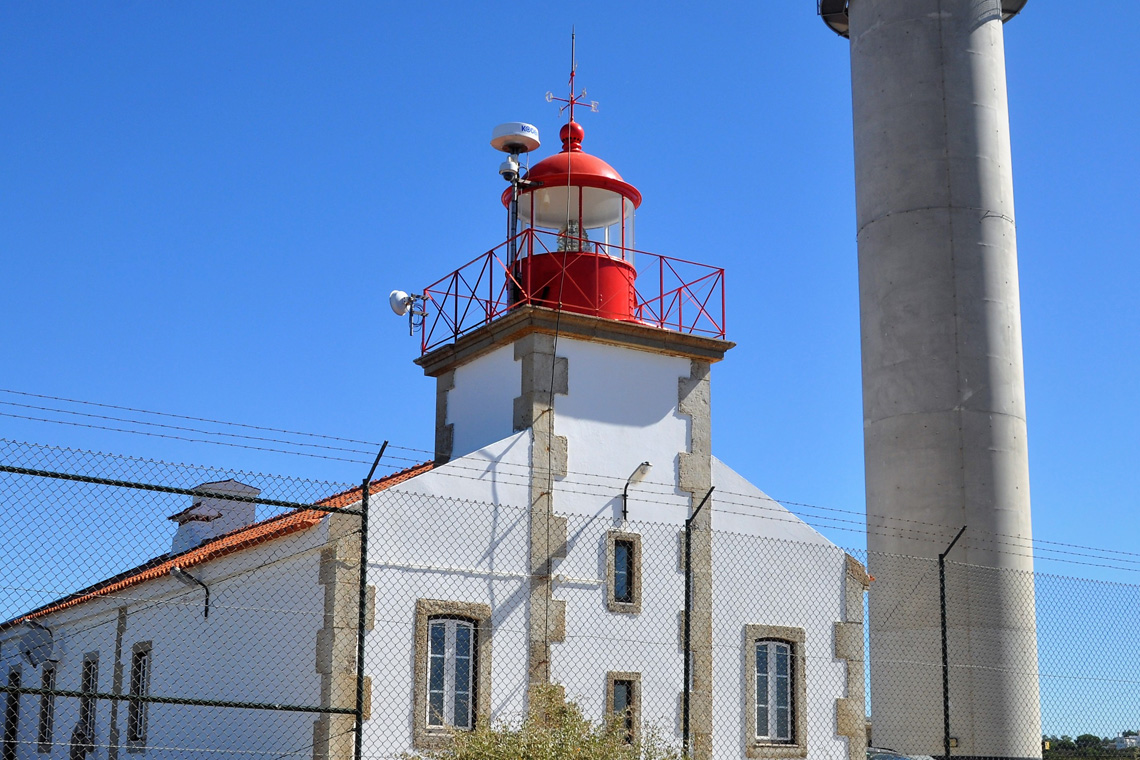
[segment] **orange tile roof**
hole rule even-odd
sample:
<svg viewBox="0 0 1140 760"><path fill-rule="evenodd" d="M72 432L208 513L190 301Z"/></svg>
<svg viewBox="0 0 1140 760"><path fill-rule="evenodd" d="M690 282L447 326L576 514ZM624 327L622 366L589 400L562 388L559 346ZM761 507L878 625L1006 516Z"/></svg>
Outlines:
<svg viewBox="0 0 1140 760"><path fill-rule="evenodd" d="M299 510L273 517L230 532L177 555L161 555L138 566L1 624L0 631L6 630L26 621L75 606L100 596L108 595L169 574L172 567L188 568L310 528L318 524L328 513L320 510ZM374 494L411 479L432 469L435 463L429 462L411 467L370 483L369 494ZM363 487L357 487L316 501L315 506L331 508L342 508L360 502Z"/></svg>

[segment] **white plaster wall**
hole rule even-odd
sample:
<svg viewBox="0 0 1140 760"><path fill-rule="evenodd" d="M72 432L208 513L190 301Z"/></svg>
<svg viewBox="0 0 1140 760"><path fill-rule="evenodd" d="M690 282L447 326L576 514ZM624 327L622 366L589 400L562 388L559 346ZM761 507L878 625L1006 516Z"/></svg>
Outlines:
<svg viewBox="0 0 1140 760"><path fill-rule="evenodd" d="M689 417L678 414L678 380L690 374L690 360L586 341L562 338L558 342L557 355L568 360L568 395L555 397L555 433L568 439L568 473L561 490L556 488L555 509L560 514L621 514L621 493L627 478L642 461L649 461L654 467L645 481L630 489L630 519L684 520L689 495L676 490L678 453L688 449Z"/></svg>
<svg viewBox="0 0 1140 760"><path fill-rule="evenodd" d="M808 758L846 758L846 739L837 736L835 699L846 696L846 661L834 658L834 624L843 620L845 561L843 550L825 543L813 544L720 531L713 536L714 758L743 758L746 738L744 734L745 624L757 624L799 627L805 629L806 709L797 709L797 719L807 719Z"/></svg>
<svg viewBox="0 0 1140 760"><path fill-rule="evenodd" d="M320 679L315 670L316 633L323 626L324 588L318 585L319 547L325 540L324 525L192 568L190 572L211 587L211 617L203 618L203 593L165 576L129 589L111 599L101 598L48 616L41 621L53 629L58 648L57 688L79 690L83 657L88 652L99 651L98 690L112 692L118 607L127 606L126 628L122 640L123 693L129 690L131 651L135 642L152 641L151 695L316 705L320 698ZM194 756L187 747L234 753L262 748L282 753L311 743L314 715L153 704L149 705L147 758L182 758ZM40 754L34 744L23 745L19 758L67 758L68 742L79 717L77 699L56 698L54 751ZM107 758L111 726L111 702L96 701L96 752L88 757ZM39 697L21 699L20 739L35 743L39 716ZM118 703L119 757L127 757L127 702ZM18 660L15 639L23 630L18 629L0 645L6 678L8 662ZM22 662L24 685L39 687L42 671Z"/></svg>
<svg viewBox="0 0 1140 760"><path fill-rule="evenodd" d="M86 652L99 651L98 686L100 690L111 691L114 659L116 615L104 613L86 616L71 632L57 627L55 621L47 621L56 631L66 653L57 670L57 689L80 689L81 663ZM49 756L37 752L36 744L39 714L39 697L25 695L20 701L19 745L17 757L21 759ZM78 700L56 698L54 740L65 744L55 747L54 757L67 757L66 743L78 719ZM18 664L22 672L22 681L25 687L39 688L43 670L31 666L18 655L17 640L13 637L0 644L3 655L3 677L6 681L10 665ZM101 744L106 744L110 725L110 702L96 702L96 731ZM106 758L106 749L102 748L94 754L96 758Z"/></svg>
<svg viewBox="0 0 1140 760"><path fill-rule="evenodd" d="M521 363L515 360L513 343L491 351L455 369L454 388L447 393L447 422L454 425L453 433L452 458L458 458L511 435L513 431L513 399L521 393Z"/></svg>
<svg viewBox="0 0 1140 760"><path fill-rule="evenodd" d="M383 494L411 493L468 499L487 503L506 504L525 507L529 501L530 456L531 434L529 430L508 435L466 455L434 468L428 472L387 490Z"/></svg>
<svg viewBox="0 0 1140 760"><path fill-rule="evenodd" d="M522 431L376 495L370 503L369 582L377 588L376 626L366 637L366 671L372 679L372 716L365 726L364 744L373 755L394 756L412 749L415 600L436 599L488 604L492 610L492 643L491 703L493 719L518 717L524 711L527 658L527 629L530 433Z"/></svg>
<svg viewBox="0 0 1140 760"><path fill-rule="evenodd" d="M715 457L713 457L712 480L716 490L713 495L713 530L760 536L813 545L834 546L828 540L802 520Z"/></svg>
<svg viewBox="0 0 1140 760"><path fill-rule="evenodd" d="M808 721L809 758L845 757L845 739L836 737L835 700L845 695L845 663L834 658L833 624L842 620L845 563L843 551L825 542L808 543L760 535L754 520L752 535L718 530L713 541L714 709L714 757L744 758L744 626L752 623L805 628L807 706L800 716ZM592 718L604 715L606 671L632 671L642 673L642 720L679 742L678 700L682 690L683 665L679 613L684 607L684 580L680 558L679 525L630 521L620 529L642 535L642 608L638 615L611 613L606 609L605 564L605 534L619 523L608 516L593 517L571 516L567 558L556 565L556 572L567 577L555 586L555 597L567 600L567 639L552 646L552 675ZM722 517L714 511L714 523Z"/></svg>
<svg viewBox="0 0 1140 760"><path fill-rule="evenodd" d="M554 586L554 598L567 600L566 641L552 645L552 679L565 686L567 696L577 701L587 715L597 719L604 715L607 671L630 671L642 673L642 723L657 727L669 740L679 740L677 700L682 687L683 665L678 614L683 607L684 578L679 561L678 525L629 521L619 529L641 535L642 551L642 602L640 614L611 613L606 607L606 534L619 528L620 521L607 514L595 517L571 516L568 520L568 549L566 559L556 563L555 572L567 578Z"/></svg>

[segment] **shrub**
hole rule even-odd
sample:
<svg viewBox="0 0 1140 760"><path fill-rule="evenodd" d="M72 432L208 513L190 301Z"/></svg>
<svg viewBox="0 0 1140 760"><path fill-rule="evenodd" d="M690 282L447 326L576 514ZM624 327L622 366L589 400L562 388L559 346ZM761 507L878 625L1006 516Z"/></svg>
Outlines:
<svg viewBox="0 0 1140 760"><path fill-rule="evenodd" d="M652 728L643 728L640 740L627 744L623 716L614 716L610 721L596 722L586 718L576 703L566 701L560 688L555 686L532 688L530 710L521 722L489 722L482 718L473 731L454 731L451 747L426 753L421 756L430 760L685 760L684 754Z"/></svg>

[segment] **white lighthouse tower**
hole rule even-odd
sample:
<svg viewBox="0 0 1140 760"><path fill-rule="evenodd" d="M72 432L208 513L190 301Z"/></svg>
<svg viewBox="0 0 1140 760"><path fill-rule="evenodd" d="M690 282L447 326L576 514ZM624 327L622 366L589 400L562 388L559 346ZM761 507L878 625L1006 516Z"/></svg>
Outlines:
<svg viewBox="0 0 1140 760"><path fill-rule="evenodd" d="M1002 24L1021 10L1026 0L822 0L818 10L830 27L850 39L860 289L869 570L877 578L870 591L871 705L874 743L908 753L983 758L1040 758L1040 729L1025 402L1010 142ZM964 536L946 559L946 644L943 652L938 568L933 561L964 526Z"/></svg>

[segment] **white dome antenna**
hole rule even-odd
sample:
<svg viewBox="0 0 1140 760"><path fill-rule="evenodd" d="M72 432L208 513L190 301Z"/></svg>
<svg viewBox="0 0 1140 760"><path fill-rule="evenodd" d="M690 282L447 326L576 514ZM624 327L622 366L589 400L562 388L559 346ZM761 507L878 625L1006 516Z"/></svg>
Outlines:
<svg viewBox="0 0 1140 760"><path fill-rule="evenodd" d="M397 316L409 316L409 335L414 334L414 329L417 325L416 318L426 316L426 311L422 305L425 299L424 295L410 294L400 290L393 290L390 294L389 301L390 307ZM417 302L421 302L421 305L417 309Z"/></svg>
<svg viewBox="0 0 1140 760"><path fill-rule="evenodd" d="M517 239L518 197L520 178L520 170L519 155L535 150L540 146L539 131L534 125L521 122L509 122L498 125L493 129L490 143L495 149L508 154L507 159L500 164L499 173L512 186L510 203L508 209L507 235L508 241L508 264L513 266L517 256Z"/></svg>
<svg viewBox="0 0 1140 760"><path fill-rule="evenodd" d="M516 155L532 151L540 147L539 133L538 128L530 124L519 122L508 122L496 126L493 130L490 143L495 149L508 154Z"/></svg>

